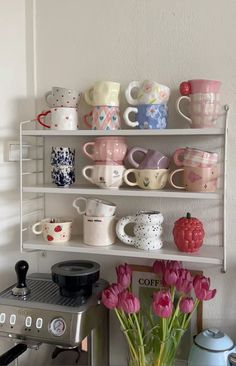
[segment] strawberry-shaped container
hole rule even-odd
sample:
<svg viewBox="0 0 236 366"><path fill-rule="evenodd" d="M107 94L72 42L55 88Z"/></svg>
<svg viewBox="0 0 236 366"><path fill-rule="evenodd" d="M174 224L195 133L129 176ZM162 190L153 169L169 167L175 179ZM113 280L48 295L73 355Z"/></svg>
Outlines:
<svg viewBox="0 0 236 366"><path fill-rule="evenodd" d="M173 230L174 241L178 249L183 252L197 252L202 245L205 234L202 222L196 218L192 217L190 213L187 213L186 217L182 217L175 222Z"/></svg>

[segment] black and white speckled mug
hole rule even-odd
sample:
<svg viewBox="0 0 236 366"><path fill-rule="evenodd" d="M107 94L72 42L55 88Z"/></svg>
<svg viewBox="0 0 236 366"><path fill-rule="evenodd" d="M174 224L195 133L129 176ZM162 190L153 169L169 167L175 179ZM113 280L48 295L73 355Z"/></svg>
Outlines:
<svg viewBox="0 0 236 366"><path fill-rule="evenodd" d="M162 233L162 224L164 220L163 215L158 211L138 211L135 216L128 216L121 218L118 222L116 226L116 233L119 239L124 243L128 245L132 245L140 249L147 250L157 250L161 248L163 244L161 237ZM125 231L125 226L130 223L134 223L134 229L133 227L134 236L127 235Z"/></svg>

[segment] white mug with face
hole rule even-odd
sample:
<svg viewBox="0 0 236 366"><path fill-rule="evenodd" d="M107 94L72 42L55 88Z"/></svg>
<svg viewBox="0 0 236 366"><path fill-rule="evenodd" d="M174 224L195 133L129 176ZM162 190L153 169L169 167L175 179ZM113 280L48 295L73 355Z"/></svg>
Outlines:
<svg viewBox="0 0 236 366"><path fill-rule="evenodd" d="M47 218L38 222L33 225L32 230L35 235L40 235L42 234L44 240L49 244L57 244L64 243L70 240L71 236L72 224L72 220L68 219L60 218L51 219L53 218ZM37 229L38 226L41 229Z"/></svg>
<svg viewBox="0 0 236 366"><path fill-rule="evenodd" d="M45 94L45 98L46 104L50 107L64 107L77 108L79 105L80 100L82 95L78 90L70 89L59 87L52 87L52 90L48 92Z"/></svg>
<svg viewBox="0 0 236 366"><path fill-rule="evenodd" d="M118 188L122 185L123 181L123 174L126 168L122 165L95 165L93 166L87 166L83 168L82 173L85 178L89 181L95 184L101 188L117 189ZM88 175L89 170L90 171L90 175Z"/></svg>
<svg viewBox="0 0 236 366"><path fill-rule="evenodd" d="M77 130L79 127L78 113L78 109L76 108L66 108L60 107L58 108L53 108L45 112L43 112L37 116L37 120L43 127L50 128L56 130ZM51 114L51 123L52 124L48 125L45 123L45 119L48 114Z"/></svg>
<svg viewBox="0 0 236 366"><path fill-rule="evenodd" d="M77 209L78 214L82 215L86 214L87 216L100 217L109 217L114 215L116 210L116 205L111 202L94 198L90 198L80 197L76 199L75 199L73 203L73 207ZM79 202L82 202L82 205L86 205L84 209L81 209Z"/></svg>

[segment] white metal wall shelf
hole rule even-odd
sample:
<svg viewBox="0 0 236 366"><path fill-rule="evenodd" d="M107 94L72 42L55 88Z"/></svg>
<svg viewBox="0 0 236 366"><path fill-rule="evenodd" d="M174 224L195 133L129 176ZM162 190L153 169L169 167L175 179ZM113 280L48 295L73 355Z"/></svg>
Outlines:
<svg viewBox="0 0 236 366"><path fill-rule="evenodd" d="M224 193L220 192L213 193L177 191L171 190L148 190L129 188L111 189L113 190L106 189L102 189L91 187L80 186L72 185L73 186L64 188L56 187L52 184L44 184L46 185L27 186L23 186L23 193L34 193L57 194L70 194L93 195L111 196L130 197L141 197L152 198L156 197L165 198L173 198L196 199L221 199Z"/></svg>
<svg viewBox="0 0 236 366"><path fill-rule="evenodd" d="M175 260L193 263L222 265L222 248L211 245L204 245L200 252L191 254L178 251L176 249L172 244L165 244L162 249L154 251L143 251L130 246L128 246L118 242L113 245L105 247L95 247L84 244L81 237L74 237L71 241L64 245L49 245L39 239L29 240L23 243L23 249L28 250L51 251L82 253L101 255L111 255L115 256L139 258L152 259Z"/></svg>
<svg viewBox="0 0 236 366"><path fill-rule="evenodd" d="M229 107L225 105L225 119L223 128L199 129L174 129L152 130L137 130L99 131L84 130L70 131L61 131L41 129L35 129L36 124L34 120L21 122L20 127L20 176L21 198L21 251L48 251L81 253L127 257L171 260L176 260L203 265L212 265L221 266L223 272L226 272L226 179L228 116ZM44 174L45 170L44 163L44 151L45 139L48 137L65 137L74 136L79 137L114 136L140 137L177 136L198 136L219 137L223 139L223 189L213 193L190 192L170 190L143 190L139 189L125 188L110 190L96 188L88 186L74 185L68 188L58 188L51 184L46 184ZM167 198L201 200L219 200L217 205L221 205L223 210L223 223L222 246L204 244L198 253L191 254L179 252L173 245L165 245L161 250L149 252L130 247L118 242L112 246L106 247L93 247L83 244L81 237L75 237L68 243L64 245L49 245L44 242L43 239L33 238L29 235L31 225L35 220L35 214L38 220L45 217L45 200L48 194L54 194L58 198L58 194L69 195L76 194L91 196L139 197L152 198ZM22 159L22 148L25 136L34 139L35 155L27 162ZM27 212L25 207L33 202L36 206ZM27 164L36 164L33 168L27 170ZM30 224L26 219L31 217L33 217ZM24 182L27 178L27 184Z"/></svg>

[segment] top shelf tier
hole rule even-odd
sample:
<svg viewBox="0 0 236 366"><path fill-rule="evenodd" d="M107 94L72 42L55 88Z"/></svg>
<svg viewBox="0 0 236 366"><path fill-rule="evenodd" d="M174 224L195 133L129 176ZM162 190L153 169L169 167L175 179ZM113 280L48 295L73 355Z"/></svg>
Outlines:
<svg viewBox="0 0 236 366"><path fill-rule="evenodd" d="M42 130L37 129L33 130L23 130L22 133L25 136L141 136L139 137L146 136L167 136L174 135L172 136L191 135L195 136L198 135L224 135L226 130L222 128L196 129L187 128L189 129L166 129L154 130L150 129L146 130L130 129L117 130L113 131L97 130L74 130L76 131L68 130L48 130L40 129Z"/></svg>

